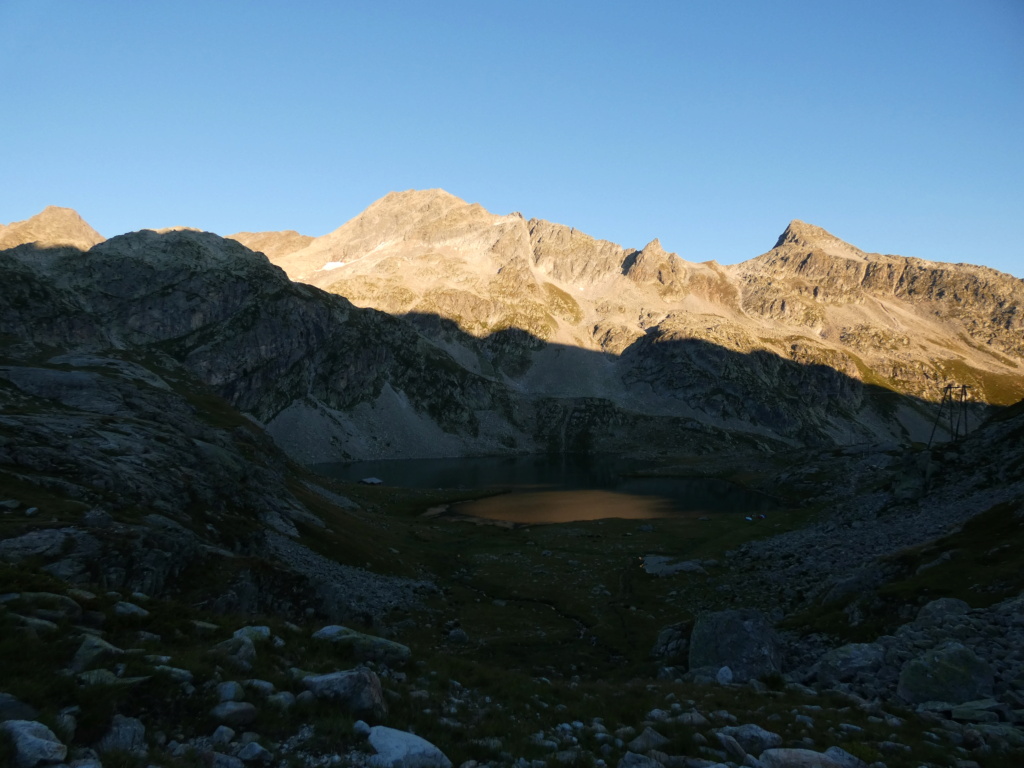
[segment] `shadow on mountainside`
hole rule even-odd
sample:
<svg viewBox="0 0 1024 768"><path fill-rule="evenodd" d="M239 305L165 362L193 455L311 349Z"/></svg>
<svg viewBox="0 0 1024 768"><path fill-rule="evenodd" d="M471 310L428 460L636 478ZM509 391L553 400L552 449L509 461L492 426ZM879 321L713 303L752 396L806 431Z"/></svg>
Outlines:
<svg viewBox="0 0 1024 768"><path fill-rule="evenodd" d="M551 392L533 391L534 396L573 400L607 399L621 410L691 419L706 426L767 437L773 436L810 446L886 440L905 442L928 440L940 405L862 380L830 366L787 359L766 349L742 353L699 338L666 338L653 328L618 355L545 341L519 328L503 329L480 338L467 334L453 321L433 314L411 313L403 316L422 334L449 350L454 347L472 350L483 374L519 385L541 379L550 383ZM999 407L976 402L968 404L959 426L960 435ZM619 386L601 398L585 394L601 389L584 379L596 372ZM950 437L947 405L936 430L936 439L945 440ZM537 376L531 367L550 365L546 376ZM588 440L580 434L575 447L586 447ZM939 399L946 382L934 382ZM575 384L581 392L575 396L565 392Z"/></svg>
<svg viewBox="0 0 1024 768"><path fill-rule="evenodd" d="M47 249L28 245L0 253L0 332L21 342L69 349L140 348L175 359L237 408L269 424L298 402L307 406L296 427L300 432L320 429L319 420L366 412L351 430L396 432L380 450L398 452L412 423L422 434L428 421L440 436L459 436L446 455L542 451L652 451L692 452L927 440L937 405L870 384L828 366L789 360L767 351L737 352L700 339L667 339L653 332L637 340L619 356L546 342L514 327L478 339L437 315L395 316L356 307L342 297L290 280L263 256L211 233L142 231L110 239L84 253L72 248ZM337 434L337 457L357 456ZM974 404L970 421L975 425L988 406Z"/></svg>

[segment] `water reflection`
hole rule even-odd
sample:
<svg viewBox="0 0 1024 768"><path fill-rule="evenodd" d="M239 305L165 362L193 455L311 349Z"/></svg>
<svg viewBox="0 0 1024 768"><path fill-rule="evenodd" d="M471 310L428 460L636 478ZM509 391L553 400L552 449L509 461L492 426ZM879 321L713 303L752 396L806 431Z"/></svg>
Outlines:
<svg viewBox="0 0 1024 768"><path fill-rule="evenodd" d="M648 519L716 513L760 514L774 508L774 502L768 497L722 480L705 478L635 477L630 474L650 467L642 461L604 455L545 455L533 456L375 461L314 466L314 470L352 483L368 476L380 477L387 486L464 489L480 488L482 492L505 491L499 495L453 505L442 514L518 524L560 523L611 518Z"/></svg>

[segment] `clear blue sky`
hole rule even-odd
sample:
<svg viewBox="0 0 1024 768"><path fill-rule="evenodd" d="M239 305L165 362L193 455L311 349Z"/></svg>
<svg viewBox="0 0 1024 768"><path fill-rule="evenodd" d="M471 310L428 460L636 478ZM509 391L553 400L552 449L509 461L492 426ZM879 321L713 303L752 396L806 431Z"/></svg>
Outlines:
<svg viewBox="0 0 1024 768"><path fill-rule="evenodd" d="M0 0L0 223L27 218L51 203L75 208L106 237L142 227L189 225L219 232L286 229L324 235L391 190L439 187L493 211L550 219L626 246L640 247L654 237L688 260L734 263L763 253L793 217L817 224L864 249L944 261L980 263L1024 277L1024 8L1022 0L920 0L668 2L367 2Z"/></svg>

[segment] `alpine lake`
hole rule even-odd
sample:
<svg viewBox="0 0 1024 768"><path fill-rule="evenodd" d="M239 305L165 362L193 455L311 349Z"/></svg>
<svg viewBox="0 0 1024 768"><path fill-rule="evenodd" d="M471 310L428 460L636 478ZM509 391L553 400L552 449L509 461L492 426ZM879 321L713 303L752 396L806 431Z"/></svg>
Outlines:
<svg viewBox="0 0 1024 768"><path fill-rule="evenodd" d="M639 520L670 518L699 518L715 514L764 519L778 504L769 496L718 478L649 476L642 474L649 465L639 460L607 455L558 454L496 457L390 460L319 464L310 469L343 482L376 484L407 489L480 490L480 497L427 510L426 516L511 526L527 526L612 519Z"/></svg>

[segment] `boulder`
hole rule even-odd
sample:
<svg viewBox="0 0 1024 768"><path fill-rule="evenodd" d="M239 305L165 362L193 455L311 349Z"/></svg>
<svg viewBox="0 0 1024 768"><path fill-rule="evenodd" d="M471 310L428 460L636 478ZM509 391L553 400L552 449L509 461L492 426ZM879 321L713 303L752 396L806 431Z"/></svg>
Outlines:
<svg viewBox="0 0 1024 768"><path fill-rule="evenodd" d="M22 702L12 695L7 693L0 692L0 722L12 720L32 720L38 717L38 712L32 707Z"/></svg>
<svg viewBox="0 0 1024 768"><path fill-rule="evenodd" d="M651 757L632 752L628 752L618 761L617 768L663 768L662 764Z"/></svg>
<svg viewBox="0 0 1024 768"><path fill-rule="evenodd" d="M74 656L70 666L73 672L82 672L96 665L101 664L123 654L125 652L98 636L86 635Z"/></svg>
<svg viewBox="0 0 1024 768"><path fill-rule="evenodd" d="M351 715L358 718L381 720L387 713L387 706L379 679L375 673L365 668L356 669L306 677L303 681L304 686L319 699L328 699L337 701Z"/></svg>
<svg viewBox="0 0 1024 768"><path fill-rule="evenodd" d="M944 625L949 617L963 615L971 610L970 605L962 600L954 598L939 598L928 603L919 610L916 619L916 623L931 625Z"/></svg>
<svg viewBox="0 0 1024 768"><path fill-rule="evenodd" d="M217 693L219 702L244 701L245 697L245 693L241 684L236 681L226 681L217 685Z"/></svg>
<svg viewBox="0 0 1024 768"><path fill-rule="evenodd" d="M231 726L244 726L253 722L256 718L258 713L256 707L252 704L247 702L225 701L214 707L210 713L213 718L219 722Z"/></svg>
<svg viewBox="0 0 1024 768"><path fill-rule="evenodd" d="M896 693L907 702L914 704L930 701L948 702L958 704L986 698L993 693L994 673L992 667L964 645L954 642L949 642L905 663L901 669Z"/></svg>
<svg viewBox="0 0 1024 768"><path fill-rule="evenodd" d="M376 753L369 758L368 763L372 768L452 768L452 763L439 748L422 738L413 734L384 726L375 726L370 729L368 739L369 743Z"/></svg>
<svg viewBox="0 0 1024 768"><path fill-rule="evenodd" d="M273 755L258 743L254 741L247 744L237 753L237 757L245 762L269 762L273 760Z"/></svg>
<svg viewBox="0 0 1024 768"><path fill-rule="evenodd" d="M832 746L825 750L824 754L838 764L843 768L866 768L867 764L862 760L843 749L837 746Z"/></svg>
<svg viewBox="0 0 1024 768"><path fill-rule="evenodd" d="M0 724L0 728L10 736L13 748L14 768L35 768L35 766L63 761L67 754L67 747L59 741L54 733L40 722L23 720L10 720Z"/></svg>
<svg viewBox="0 0 1024 768"><path fill-rule="evenodd" d="M765 729L755 724L744 724L736 726L727 726L717 729L716 733L730 736L749 754L758 755L766 750L783 746L783 739L780 735Z"/></svg>
<svg viewBox="0 0 1024 768"><path fill-rule="evenodd" d="M253 642L270 639L271 635L270 627L265 625L251 625L240 628L233 633L233 638L247 638Z"/></svg>
<svg viewBox="0 0 1024 768"><path fill-rule="evenodd" d="M356 659L360 661L370 661L381 662L394 666L405 664L411 657L411 650L405 645L386 639L361 633L346 627L338 625L329 625L313 634L313 638L327 641L335 645L351 649Z"/></svg>
<svg viewBox="0 0 1024 768"><path fill-rule="evenodd" d="M253 661L256 657L256 650L252 639L245 635L234 637L217 644L211 649L211 653L220 655L237 668L246 671L251 670Z"/></svg>
<svg viewBox="0 0 1024 768"><path fill-rule="evenodd" d="M670 661L685 656L688 648L688 636L690 629L690 624L685 622L666 626L660 630L650 655L654 658L663 659Z"/></svg>
<svg viewBox="0 0 1024 768"><path fill-rule="evenodd" d="M833 685L851 680L860 675L872 674L878 671L884 663L885 649L879 644L851 643L829 651L817 662L816 668L817 680L824 685Z"/></svg>
<svg viewBox="0 0 1024 768"><path fill-rule="evenodd" d="M110 729L96 745L97 752L102 753L114 751L130 754L145 754L147 750L145 738L145 727L140 720L115 714Z"/></svg>
<svg viewBox="0 0 1024 768"><path fill-rule="evenodd" d="M149 611L134 603L126 601L120 601L114 605L114 613L119 616L144 618L149 616Z"/></svg>
<svg viewBox="0 0 1024 768"><path fill-rule="evenodd" d="M642 733L630 741L626 746L629 751L637 753L645 753L653 749L661 749L665 746L670 743L670 740L648 726Z"/></svg>
<svg viewBox="0 0 1024 768"><path fill-rule="evenodd" d="M837 762L827 755L810 750L802 749L777 748L766 750L758 758L765 768L842 768L841 764Z"/></svg>
<svg viewBox="0 0 1024 768"><path fill-rule="evenodd" d="M689 664L691 669L706 667L717 670L724 666L731 667L734 681L742 683L780 670L780 653L778 639L767 619L760 611L745 609L705 613L698 617L690 639Z"/></svg>

